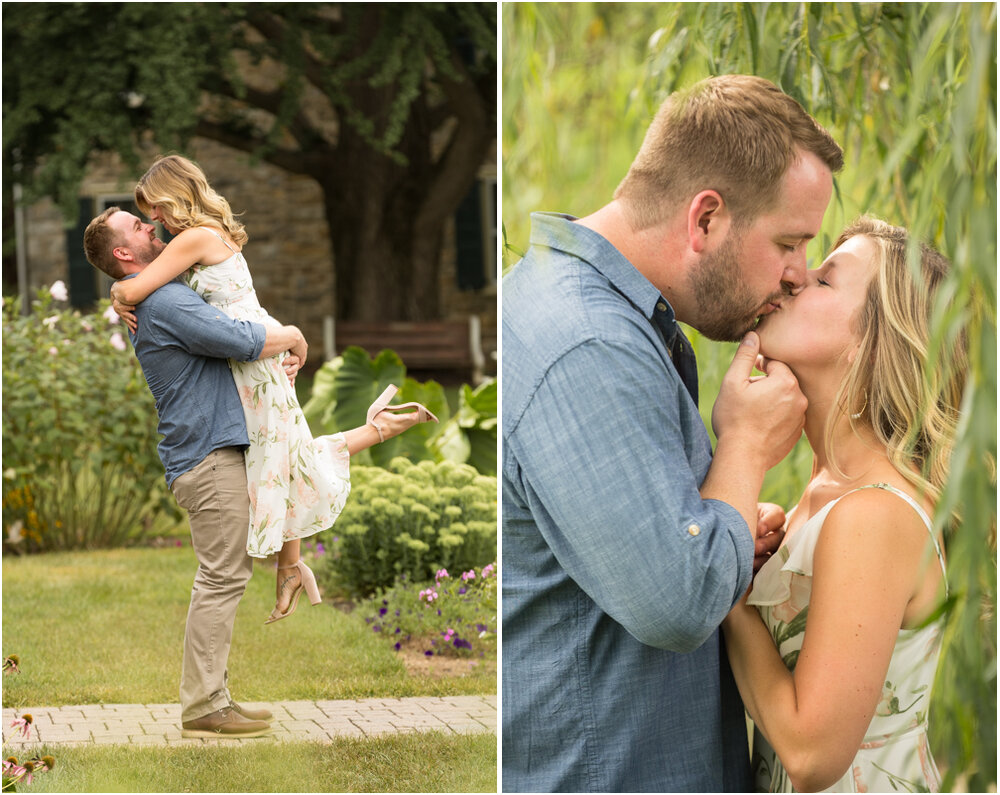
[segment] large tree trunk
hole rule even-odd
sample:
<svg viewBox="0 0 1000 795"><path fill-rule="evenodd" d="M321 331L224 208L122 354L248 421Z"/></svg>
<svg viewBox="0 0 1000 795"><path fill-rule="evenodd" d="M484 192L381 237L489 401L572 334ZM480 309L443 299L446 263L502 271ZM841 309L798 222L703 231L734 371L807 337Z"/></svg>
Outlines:
<svg viewBox="0 0 1000 795"><path fill-rule="evenodd" d="M453 126L449 141L436 156L431 150L435 126L440 124L441 114L427 105L423 96L414 101L404 134L397 148L408 161L404 164L376 152L351 126L342 124L331 167L320 176L336 269L336 318L344 320L431 320L440 318L441 256L447 223L475 181L478 168L484 163L493 134L487 113L467 108L462 123ZM367 86L354 97L360 109L374 117L389 103ZM471 84L461 88L475 91Z"/></svg>

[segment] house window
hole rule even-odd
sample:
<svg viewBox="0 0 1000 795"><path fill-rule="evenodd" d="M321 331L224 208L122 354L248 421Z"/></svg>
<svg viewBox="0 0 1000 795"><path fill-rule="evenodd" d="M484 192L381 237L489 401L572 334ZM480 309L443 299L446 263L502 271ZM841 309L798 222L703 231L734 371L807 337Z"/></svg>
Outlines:
<svg viewBox="0 0 1000 795"><path fill-rule="evenodd" d="M498 242L496 217L497 201L496 178L492 176L478 179L460 205L455 216L457 273L458 288L462 290L479 290L496 283Z"/></svg>

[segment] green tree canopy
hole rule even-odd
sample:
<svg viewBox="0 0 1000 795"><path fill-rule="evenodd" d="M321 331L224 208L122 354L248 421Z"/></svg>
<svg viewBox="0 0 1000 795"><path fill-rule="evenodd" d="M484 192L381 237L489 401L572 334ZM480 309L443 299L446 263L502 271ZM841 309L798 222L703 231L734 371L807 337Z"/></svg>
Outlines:
<svg viewBox="0 0 1000 795"><path fill-rule="evenodd" d="M542 209L584 216L607 203L638 149L653 113L668 93L716 73L751 73L770 79L801 102L843 145L846 160L820 237L809 250L818 263L845 223L864 211L909 228L915 237L933 243L953 260L954 270L934 316L930 363L932 369L943 339L966 327L972 344L962 421L947 489L935 518L942 525L950 509L960 508L963 524L948 540L949 574L953 595L931 715L931 741L949 771L946 786L966 772L971 791L985 790L996 778L996 423L997 417L996 276L997 270L996 5L899 3L728 3L524 4L503 6L503 211L508 267L527 246L529 212ZM765 497L788 506L797 499L808 476L811 457L805 444L769 476ZM714 394L732 351L694 336L704 394Z"/></svg>
<svg viewBox="0 0 1000 795"><path fill-rule="evenodd" d="M116 151L138 176L148 164L138 162L136 144L150 137L161 150L181 150L193 136L207 137L317 181L322 189L337 271L338 316L419 319L437 315L437 272L444 224L470 189L495 137L496 77L496 5L489 3L336 4L320 3L29 3L5 5L3 16L3 159L4 191L17 180L25 185L27 198L50 195L72 216L78 188L93 152Z"/></svg>

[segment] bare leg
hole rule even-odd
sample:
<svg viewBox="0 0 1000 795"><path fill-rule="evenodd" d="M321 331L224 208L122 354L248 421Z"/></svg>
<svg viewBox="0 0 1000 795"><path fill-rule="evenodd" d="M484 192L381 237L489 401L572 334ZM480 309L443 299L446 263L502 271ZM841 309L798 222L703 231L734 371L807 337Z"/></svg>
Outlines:
<svg viewBox="0 0 1000 795"><path fill-rule="evenodd" d="M278 553L278 564L276 590L276 607L279 612L286 612L294 592L301 582L301 575L295 565L300 558L300 539L286 541Z"/></svg>

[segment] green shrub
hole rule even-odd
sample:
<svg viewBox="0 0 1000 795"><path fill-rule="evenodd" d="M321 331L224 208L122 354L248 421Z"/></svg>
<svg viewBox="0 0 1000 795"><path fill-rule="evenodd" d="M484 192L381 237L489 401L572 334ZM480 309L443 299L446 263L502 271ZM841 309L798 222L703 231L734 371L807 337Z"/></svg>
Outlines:
<svg viewBox="0 0 1000 795"><path fill-rule="evenodd" d="M19 315L19 298L3 299L3 518L7 549L30 551L114 546L139 540L158 508L171 506L156 446L158 440L155 406L138 364L126 341L125 328L108 314L106 300L99 308L106 312L86 315L56 307L52 292L61 297L65 287L58 283L40 290L29 315Z"/></svg>
<svg viewBox="0 0 1000 795"><path fill-rule="evenodd" d="M445 569L438 570L433 581L415 584L403 576L392 588L383 590L362 604L357 612L371 628L399 651L406 646L415 647L429 656L490 657L495 659L497 642L497 569L495 564L452 574Z"/></svg>
<svg viewBox="0 0 1000 795"><path fill-rule="evenodd" d="M425 461L416 464L398 457L386 469L352 466L352 495L329 535L334 539L327 543L319 574L327 587L351 597L369 596L381 588L389 588L404 574L412 582L430 581L439 569L466 570L496 557L497 532L496 477L479 475L470 465Z"/></svg>
<svg viewBox="0 0 1000 795"><path fill-rule="evenodd" d="M360 453L355 462L385 467L392 459L401 456L413 461L430 460L468 463L485 475L495 475L497 455L497 381L491 380L474 389L465 384L460 391L458 412L452 417L442 387L435 381L421 383L407 377L405 365L396 353L387 349L372 358L361 348L352 346L345 349L342 355L325 363L315 374L310 398L302 409L314 435L333 433L364 424L368 407L390 383L401 387L394 403L415 401L423 404L439 418L440 424L421 424L401 435Z"/></svg>

